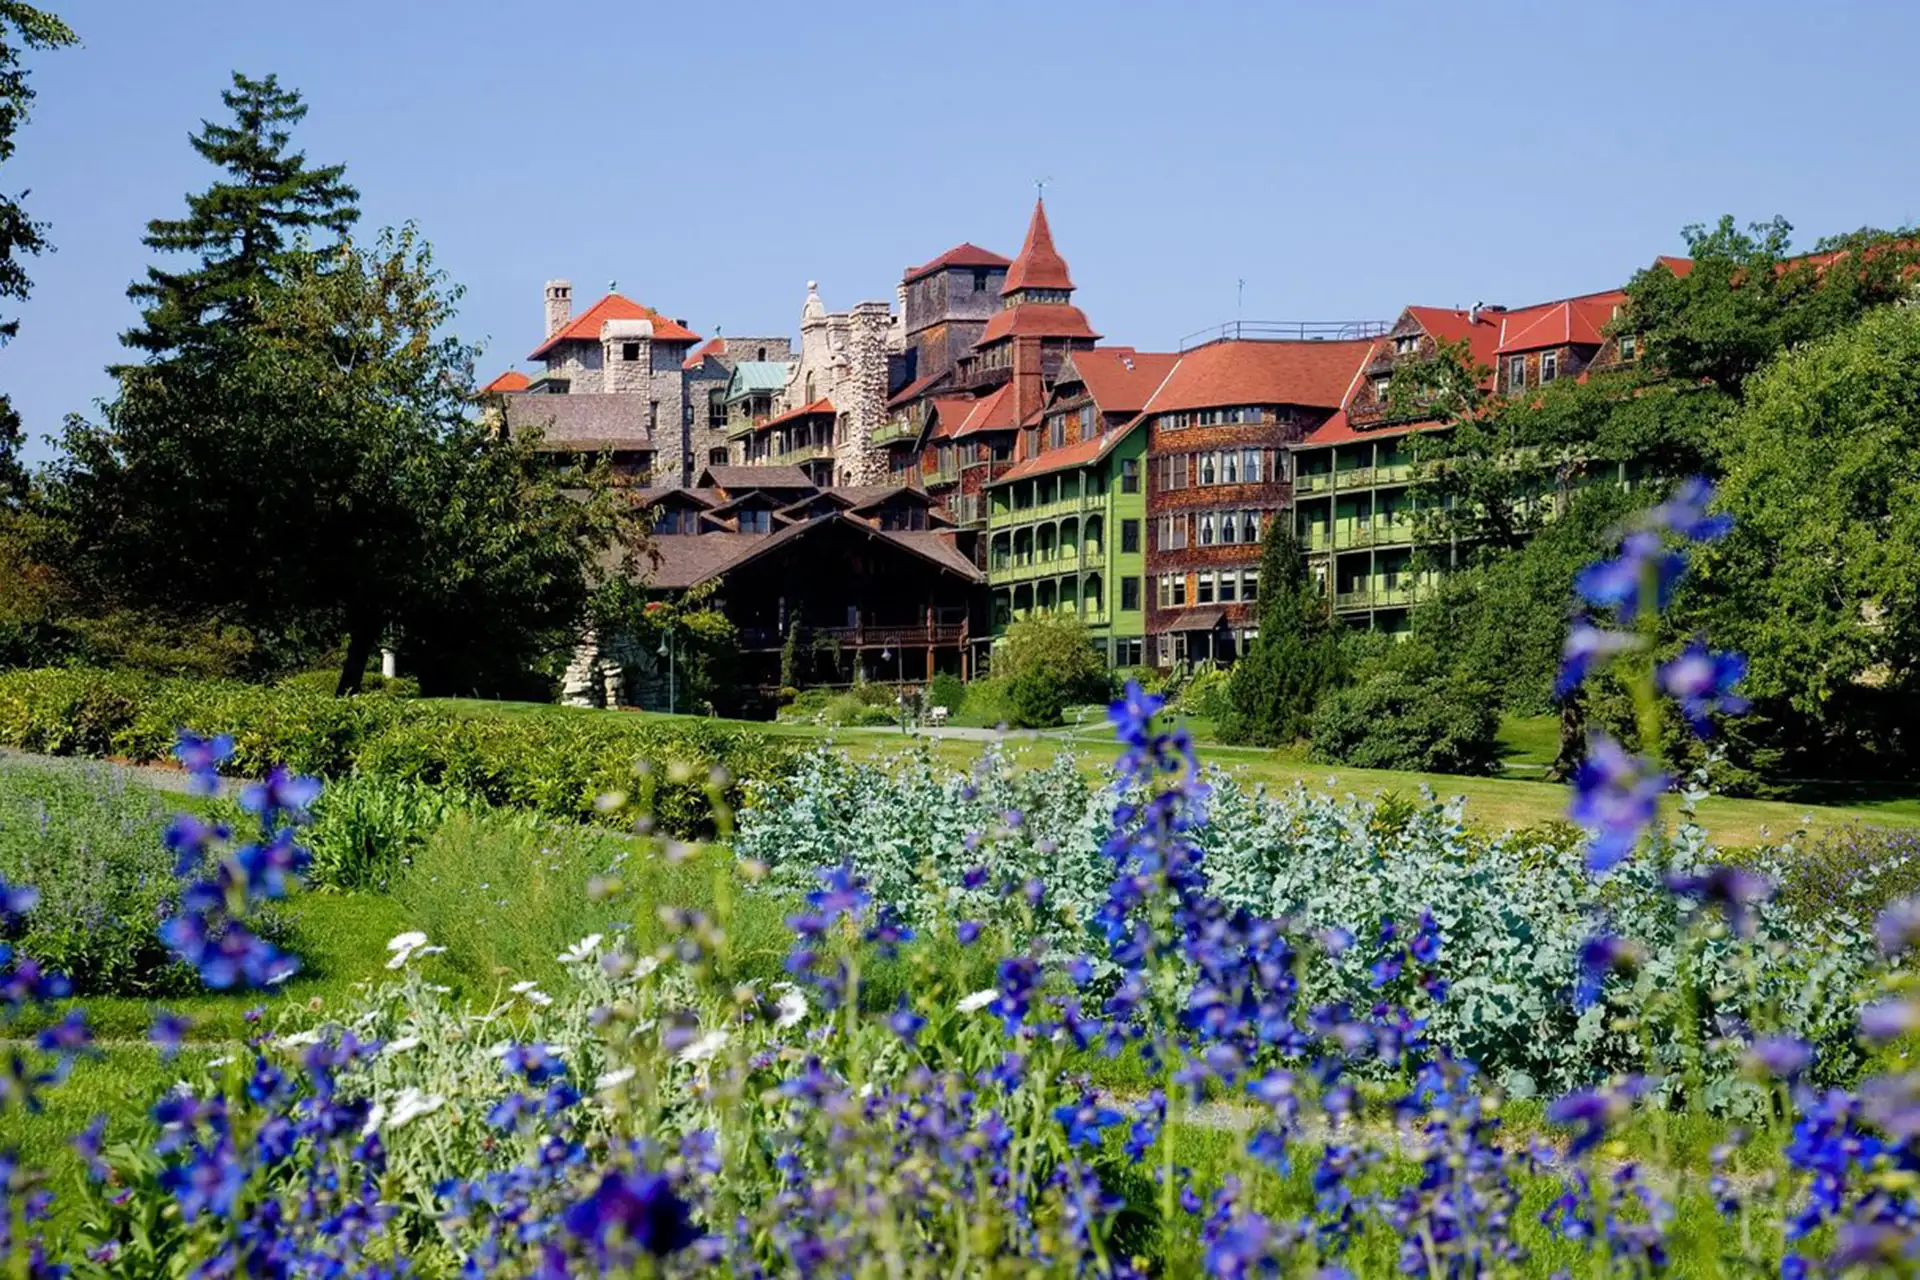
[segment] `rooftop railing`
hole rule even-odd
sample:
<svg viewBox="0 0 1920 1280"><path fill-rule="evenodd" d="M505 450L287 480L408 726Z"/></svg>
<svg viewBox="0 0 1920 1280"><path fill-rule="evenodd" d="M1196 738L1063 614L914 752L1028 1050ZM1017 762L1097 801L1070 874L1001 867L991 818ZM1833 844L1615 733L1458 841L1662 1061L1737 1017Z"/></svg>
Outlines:
<svg viewBox="0 0 1920 1280"><path fill-rule="evenodd" d="M1236 320L1186 335L1179 341L1179 351L1184 351L1214 342L1230 340L1261 340L1326 341L1365 339L1384 335L1391 327L1390 322L1373 320L1322 321L1254 321Z"/></svg>

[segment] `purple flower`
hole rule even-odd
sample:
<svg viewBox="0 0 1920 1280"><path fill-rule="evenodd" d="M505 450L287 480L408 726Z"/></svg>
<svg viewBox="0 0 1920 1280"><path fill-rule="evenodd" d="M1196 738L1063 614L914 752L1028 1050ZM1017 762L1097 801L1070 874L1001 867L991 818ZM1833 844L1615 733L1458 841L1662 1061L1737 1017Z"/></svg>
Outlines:
<svg viewBox="0 0 1920 1280"><path fill-rule="evenodd" d="M22 885L9 885L0 877L0 927L9 924L33 910L40 900L39 891L34 887Z"/></svg>
<svg viewBox="0 0 1920 1280"><path fill-rule="evenodd" d="M36 1043L40 1051L71 1056L89 1049L92 1043L92 1037L84 1009L73 1009L59 1022L42 1030L38 1035Z"/></svg>
<svg viewBox="0 0 1920 1280"><path fill-rule="evenodd" d="M174 875L183 878L196 872L213 846L230 838L230 830L222 824L210 824L193 815L183 813L174 816L164 834L164 843L175 855Z"/></svg>
<svg viewBox="0 0 1920 1280"><path fill-rule="evenodd" d="M1642 961L1644 953L1638 945L1613 935L1599 934L1586 940L1580 951L1580 975L1575 988L1575 1007L1582 1011L1598 1001L1606 977L1613 972L1631 972Z"/></svg>
<svg viewBox="0 0 1920 1280"><path fill-rule="evenodd" d="M1570 810L1572 820L1590 832L1588 866L1594 873L1606 872L1627 856L1656 815L1658 800L1668 784L1665 775L1651 771L1644 760L1629 753L1611 736L1597 732L1590 734L1588 751L1573 775L1574 794Z"/></svg>
<svg viewBox="0 0 1920 1280"><path fill-rule="evenodd" d="M1648 522L1652 527L1668 530L1686 539L1697 542L1711 542L1724 536L1732 529L1733 519L1730 515L1708 515L1706 509L1715 497L1712 486L1706 479L1695 477L1682 482L1670 498L1648 513Z"/></svg>
<svg viewBox="0 0 1920 1280"><path fill-rule="evenodd" d="M989 871L983 864L966 869L962 876L962 887L969 890L976 890L985 885L989 877Z"/></svg>
<svg viewBox="0 0 1920 1280"><path fill-rule="evenodd" d="M566 1076L568 1068L541 1043L511 1043L502 1057L502 1068L508 1075L523 1077L530 1085L539 1086Z"/></svg>
<svg viewBox="0 0 1920 1280"><path fill-rule="evenodd" d="M1770 1075L1787 1080L1797 1078L1812 1061L1813 1051L1805 1042L1791 1036L1777 1035L1758 1038L1749 1046L1748 1059L1753 1067Z"/></svg>
<svg viewBox="0 0 1920 1280"><path fill-rule="evenodd" d="M1726 917L1730 927L1741 937L1752 937L1757 907L1771 897L1775 887L1772 881L1759 873L1726 864L1710 866L1705 872L1685 875L1670 875L1667 879L1668 888L1677 895L1720 910Z"/></svg>
<svg viewBox="0 0 1920 1280"><path fill-rule="evenodd" d="M1438 925L1429 908L1423 908L1417 923L1415 935L1409 944L1408 950L1413 959L1423 965L1431 965L1439 958L1441 939Z"/></svg>
<svg viewBox="0 0 1920 1280"><path fill-rule="evenodd" d="M1881 913L1876 922L1876 938L1883 955L1894 957L1920 944L1920 897L1909 897L1894 902Z"/></svg>
<svg viewBox="0 0 1920 1280"><path fill-rule="evenodd" d="M1665 548L1657 533L1642 531L1629 534L1622 542L1618 557L1592 564L1580 570L1575 579L1575 591L1592 607L1612 609L1621 623L1632 623L1643 609L1665 610L1686 564L1680 555Z"/></svg>
<svg viewBox="0 0 1920 1280"><path fill-rule="evenodd" d="M956 939L962 946L970 946L980 938L983 926L978 922L969 920L960 921L956 928Z"/></svg>
<svg viewBox="0 0 1920 1280"><path fill-rule="evenodd" d="M842 865L819 872L821 888L808 894L806 900L809 907L829 923L843 914L858 915L872 899L865 880L855 874L850 861L843 861Z"/></svg>
<svg viewBox="0 0 1920 1280"><path fill-rule="evenodd" d="M1598 664L1613 655L1638 646L1638 638L1628 633L1602 629L1581 618L1571 625L1563 650L1562 659L1553 694L1556 700L1564 699L1584 682Z"/></svg>
<svg viewBox="0 0 1920 1280"><path fill-rule="evenodd" d="M299 822L306 822L312 805L321 792L321 783L316 779L291 775L283 766L274 766L262 782L248 786L241 794L240 803L243 808L259 817L265 826L270 826L283 817Z"/></svg>
<svg viewBox="0 0 1920 1280"><path fill-rule="evenodd" d="M887 1018L887 1026L897 1037L909 1046L915 1044L917 1036L928 1020L916 1013L903 994L896 1008Z"/></svg>
<svg viewBox="0 0 1920 1280"><path fill-rule="evenodd" d="M1710 651L1700 640L1694 640L1673 660L1657 667L1656 681L1660 689L1675 700L1696 735L1705 740L1711 733L1710 715L1715 712L1731 715L1743 714L1749 707L1747 700L1733 693L1733 688L1744 678L1747 668L1746 656L1738 653Z"/></svg>
<svg viewBox="0 0 1920 1280"><path fill-rule="evenodd" d="M1568 1149L1568 1158L1577 1159L1600 1142L1609 1127L1627 1114L1632 1099L1645 1086L1637 1078L1628 1080L1618 1087L1581 1090L1558 1099L1547 1107L1546 1118L1550 1123L1572 1126L1577 1129Z"/></svg>
<svg viewBox="0 0 1920 1280"><path fill-rule="evenodd" d="M213 794L218 788L217 769L233 755L235 747L233 737L224 734L207 737L202 737L182 728L177 732L174 754L191 777L194 790L206 794Z"/></svg>
<svg viewBox="0 0 1920 1280"><path fill-rule="evenodd" d="M583 1242L602 1269L624 1266L642 1254L663 1258L692 1244L699 1238L691 1220L691 1209L674 1191L664 1175L643 1171L626 1172L608 1171L592 1192L569 1207L561 1217L568 1234Z"/></svg>
<svg viewBox="0 0 1920 1280"><path fill-rule="evenodd" d="M1100 1106L1094 1095L1088 1094L1077 1103L1065 1104L1055 1109L1054 1115L1057 1122L1067 1130L1067 1140L1070 1146L1099 1145L1103 1129L1122 1122L1125 1118L1120 1111Z"/></svg>
<svg viewBox="0 0 1920 1280"><path fill-rule="evenodd" d="M1369 966L1370 982L1371 987L1383 987L1398 978L1402 970L1404 955L1398 948L1378 958Z"/></svg>
<svg viewBox="0 0 1920 1280"><path fill-rule="evenodd" d="M1869 1040L1888 1041L1920 1030L1920 1000L1904 998L1886 1000L1865 1006L1860 1010L1859 1023L1861 1034Z"/></svg>

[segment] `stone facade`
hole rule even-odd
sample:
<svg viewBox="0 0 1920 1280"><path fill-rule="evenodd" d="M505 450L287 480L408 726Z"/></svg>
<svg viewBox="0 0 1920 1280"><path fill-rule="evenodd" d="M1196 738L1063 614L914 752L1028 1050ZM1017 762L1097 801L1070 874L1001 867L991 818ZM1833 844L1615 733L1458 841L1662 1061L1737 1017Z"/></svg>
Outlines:
<svg viewBox="0 0 1920 1280"><path fill-rule="evenodd" d="M835 483L856 485L881 484L889 479L886 452L873 442L886 416L891 339L895 328L891 307L884 301L861 302L848 312L828 313L820 297L816 282L810 281L802 310L800 346L789 381L773 407L775 415L793 412L823 399L831 401L835 411L834 452Z"/></svg>

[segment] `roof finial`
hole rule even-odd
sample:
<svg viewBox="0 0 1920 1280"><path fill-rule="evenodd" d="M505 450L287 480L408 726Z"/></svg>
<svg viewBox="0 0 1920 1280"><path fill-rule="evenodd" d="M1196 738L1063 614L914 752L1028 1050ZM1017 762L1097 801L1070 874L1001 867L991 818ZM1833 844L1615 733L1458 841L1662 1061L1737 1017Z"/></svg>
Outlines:
<svg viewBox="0 0 1920 1280"><path fill-rule="evenodd" d="M613 279L610 279L608 285L608 293L617 293L617 281Z"/></svg>
<svg viewBox="0 0 1920 1280"><path fill-rule="evenodd" d="M1050 175L1035 178L1036 194L1037 201L1044 199L1044 188L1051 180Z"/></svg>

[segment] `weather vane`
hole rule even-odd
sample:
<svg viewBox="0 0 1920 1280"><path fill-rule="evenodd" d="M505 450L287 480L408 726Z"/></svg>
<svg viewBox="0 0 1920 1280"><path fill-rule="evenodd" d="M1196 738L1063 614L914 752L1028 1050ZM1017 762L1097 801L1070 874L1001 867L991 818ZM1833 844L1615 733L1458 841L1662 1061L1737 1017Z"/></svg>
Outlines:
<svg viewBox="0 0 1920 1280"><path fill-rule="evenodd" d="M1036 178L1035 182L1037 199L1044 199L1044 188L1051 180L1050 175Z"/></svg>

